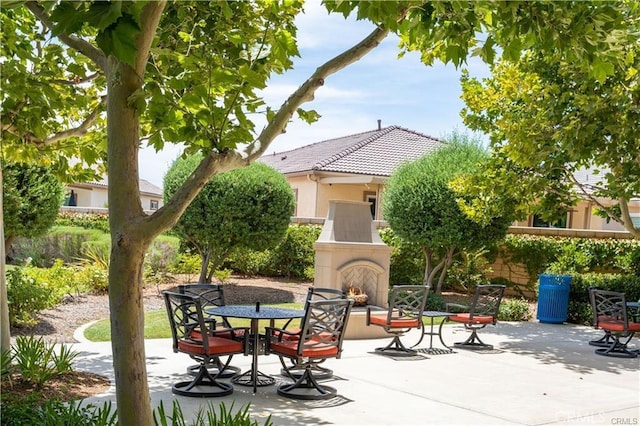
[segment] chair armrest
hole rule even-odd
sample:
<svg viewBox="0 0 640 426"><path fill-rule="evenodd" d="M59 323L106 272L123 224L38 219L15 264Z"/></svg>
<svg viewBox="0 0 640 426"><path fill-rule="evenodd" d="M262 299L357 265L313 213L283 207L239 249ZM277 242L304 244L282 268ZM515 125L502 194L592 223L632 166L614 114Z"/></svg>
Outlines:
<svg viewBox="0 0 640 426"><path fill-rule="evenodd" d="M465 304L453 303L446 303L446 311L449 312L457 313L464 312L469 310L469 306Z"/></svg>

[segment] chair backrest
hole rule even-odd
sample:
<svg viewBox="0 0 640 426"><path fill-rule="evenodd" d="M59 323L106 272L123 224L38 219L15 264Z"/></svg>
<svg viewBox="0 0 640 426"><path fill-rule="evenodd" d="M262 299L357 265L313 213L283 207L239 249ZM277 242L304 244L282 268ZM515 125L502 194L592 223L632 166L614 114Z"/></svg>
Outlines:
<svg viewBox="0 0 640 426"><path fill-rule="evenodd" d="M202 283L190 284L180 285L177 287L179 293L197 296L200 298L201 304L203 311L210 307L224 306L225 302L223 286L219 285ZM230 327L230 323L224 318L222 318L225 327Z"/></svg>
<svg viewBox="0 0 640 426"><path fill-rule="evenodd" d="M177 286L179 293L184 294L196 295L200 297L203 309L208 307L221 306L225 305L223 286L212 284L186 284Z"/></svg>
<svg viewBox="0 0 640 426"><path fill-rule="evenodd" d="M387 323L391 323L394 318L415 318L420 320L422 316L430 287L427 285L396 285L391 288L389 299L389 307L387 317Z"/></svg>
<svg viewBox="0 0 640 426"><path fill-rule="evenodd" d="M471 319L475 316L492 316L494 324L496 322L501 301L503 297L506 286L491 284L489 285L478 285L473 298L469 306L469 318Z"/></svg>
<svg viewBox="0 0 640 426"><path fill-rule="evenodd" d="M304 309L306 309L309 302L313 301L322 300L329 300L342 299L346 298L346 292L341 290L331 288L315 287L310 287L308 290L307 296L305 301L305 305Z"/></svg>
<svg viewBox="0 0 640 426"><path fill-rule="evenodd" d="M614 323L620 323L623 327L622 332L626 333L628 330L628 317L626 303L626 297L625 293L619 292L595 289L590 289L590 296L593 312L594 310L594 326L598 328L601 322Z"/></svg>
<svg viewBox="0 0 640 426"><path fill-rule="evenodd" d="M179 352L179 342L189 340L193 340L194 331L200 335L207 330L203 314L201 301L198 295L187 294L167 291L162 292L165 299L165 303L171 329L173 341L173 348L174 352ZM201 339L197 340L202 346L204 353L208 353L208 339Z"/></svg>
<svg viewBox="0 0 640 426"><path fill-rule="evenodd" d="M309 301L301 325L301 337L298 342L297 352L301 356L306 349L316 349L322 346L322 357L334 357L339 358L342 350L342 344L350 313L352 307L354 302L352 299L343 298L341 299L321 300Z"/></svg>

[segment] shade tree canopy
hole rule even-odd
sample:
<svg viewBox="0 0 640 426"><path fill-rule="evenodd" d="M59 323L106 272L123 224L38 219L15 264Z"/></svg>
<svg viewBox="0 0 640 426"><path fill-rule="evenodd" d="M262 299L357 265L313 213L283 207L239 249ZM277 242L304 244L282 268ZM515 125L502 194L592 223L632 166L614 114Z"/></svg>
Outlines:
<svg viewBox="0 0 640 426"><path fill-rule="evenodd" d="M632 221L628 204L640 196L640 73L640 43L624 46L625 64L614 67L615 73L601 81L557 54L544 52L529 52L516 63L500 62L492 67L492 76L481 81L464 75L462 81L465 125L488 134L494 154L484 173L467 182L459 181L458 189L468 194L475 194L474 203L463 205L464 210L481 221L485 215L494 215L503 205L489 201L488 194L507 193L515 200L521 217L534 212L549 221L563 214L580 199L590 201L602 216L619 223L635 237L640 239L640 227ZM640 18L636 17L636 28L640 29Z"/></svg>
<svg viewBox="0 0 640 426"><path fill-rule="evenodd" d="M253 163L247 167L230 171L216 175L207 183L185 211L173 229L190 246L195 247L202 259L202 264L199 282L206 283L210 282L214 272L235 248L244 248L260 251L275 247L286 234L295 206L294 193L283 175L274 169L262 163ZM164 197L169 200L203 158L198 154L184 158L180 158L175 161L164 178Z"/></svg>
<svg viewBox="0 0 640 426"><path fill-rule="evenodd" d="M475 250L490 246L504 237L513 217L508 215L493 218L486 224L481 224L468 218L458 205L458 196L450 187L450 183L455 177L474 174L481 163L487 159L489 155L479 141L462 134L453 134L446 146L422 158L399 167L390 178L385 193L383 210L385 219L396 235L409 242L419 244L422 248L426 261L423 282L431 286L436 293L440 293L448 269L456 255L465 250Z"/></svg>

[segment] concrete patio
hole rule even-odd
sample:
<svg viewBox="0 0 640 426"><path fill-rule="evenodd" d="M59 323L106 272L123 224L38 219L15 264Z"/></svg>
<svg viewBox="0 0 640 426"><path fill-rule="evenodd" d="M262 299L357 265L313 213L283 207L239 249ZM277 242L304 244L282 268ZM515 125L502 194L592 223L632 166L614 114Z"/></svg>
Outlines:
<svg viewBox="0 0 640 426"><path fill-rule="evenodd" d="M494 345L493 351L456 350L452 353L425 353L430 340L426 336L419 348L419 357L392 358L372 353L374 348L386 344L387 340L345 340L342 358L324 363L336 373L327 383L338 389L338 397L324 401L300 401L279 397L274 386L259 388L255 396L248 387L236 386L233 395L221 398L205 399L178 397L171 394L171 383L186 379L186 367L194 363L187 355L174 353L169 339L147 340L146 345L149 386L154 407L162 400L169 410L173 400L178 400L185 415L191 415L212 401L215 405L223 401L228 408L233 402L236 409L250 403L251 418L262 424L270 414L274 425L421 425L428 424L475 425L479 424L502 425L635 425L640 424L640 358L622 359L598 356L587 342L603 333L586 326L541 324L537 322L502 322L479 332L483 340ZM113 377L110 343L83 343L74 344L74 349L81 352L77 359L76 368ZM276 376L279 383L287 380L280 375L280 363L276 356L260 356L259 367L262 372ZM460 325L446 325L443 332L447 344L466 339L467 333ZM115 400L113 386L108 392L86 401L101 405L104 400ZM235 356L232 364L247 370L250 365L250 357ZM417 342L419 335L415 332L406 336L407 342ZM633 346L640 346L639 339L634 337Z"/></svg>

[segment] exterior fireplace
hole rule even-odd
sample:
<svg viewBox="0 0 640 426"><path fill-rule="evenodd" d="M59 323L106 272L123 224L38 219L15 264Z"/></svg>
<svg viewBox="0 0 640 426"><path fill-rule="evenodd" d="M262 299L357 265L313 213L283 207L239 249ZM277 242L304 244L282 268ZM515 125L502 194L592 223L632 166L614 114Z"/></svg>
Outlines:
<svg viewBox="0 0 640 426"><path fill-rule="evenodd" d="M382 241L372 221L370 210L370 203L332 200L329 204L329 211L320 235L315 244L315 273L314 286L338 289L348 292L350 288L359 290L367 296L366 304L375 306L386 307L388 300L390 255L392 249ZM364 327L364 310L353 309L345 338L360 338L383 337L379 333L378 327Z"/></svg>

